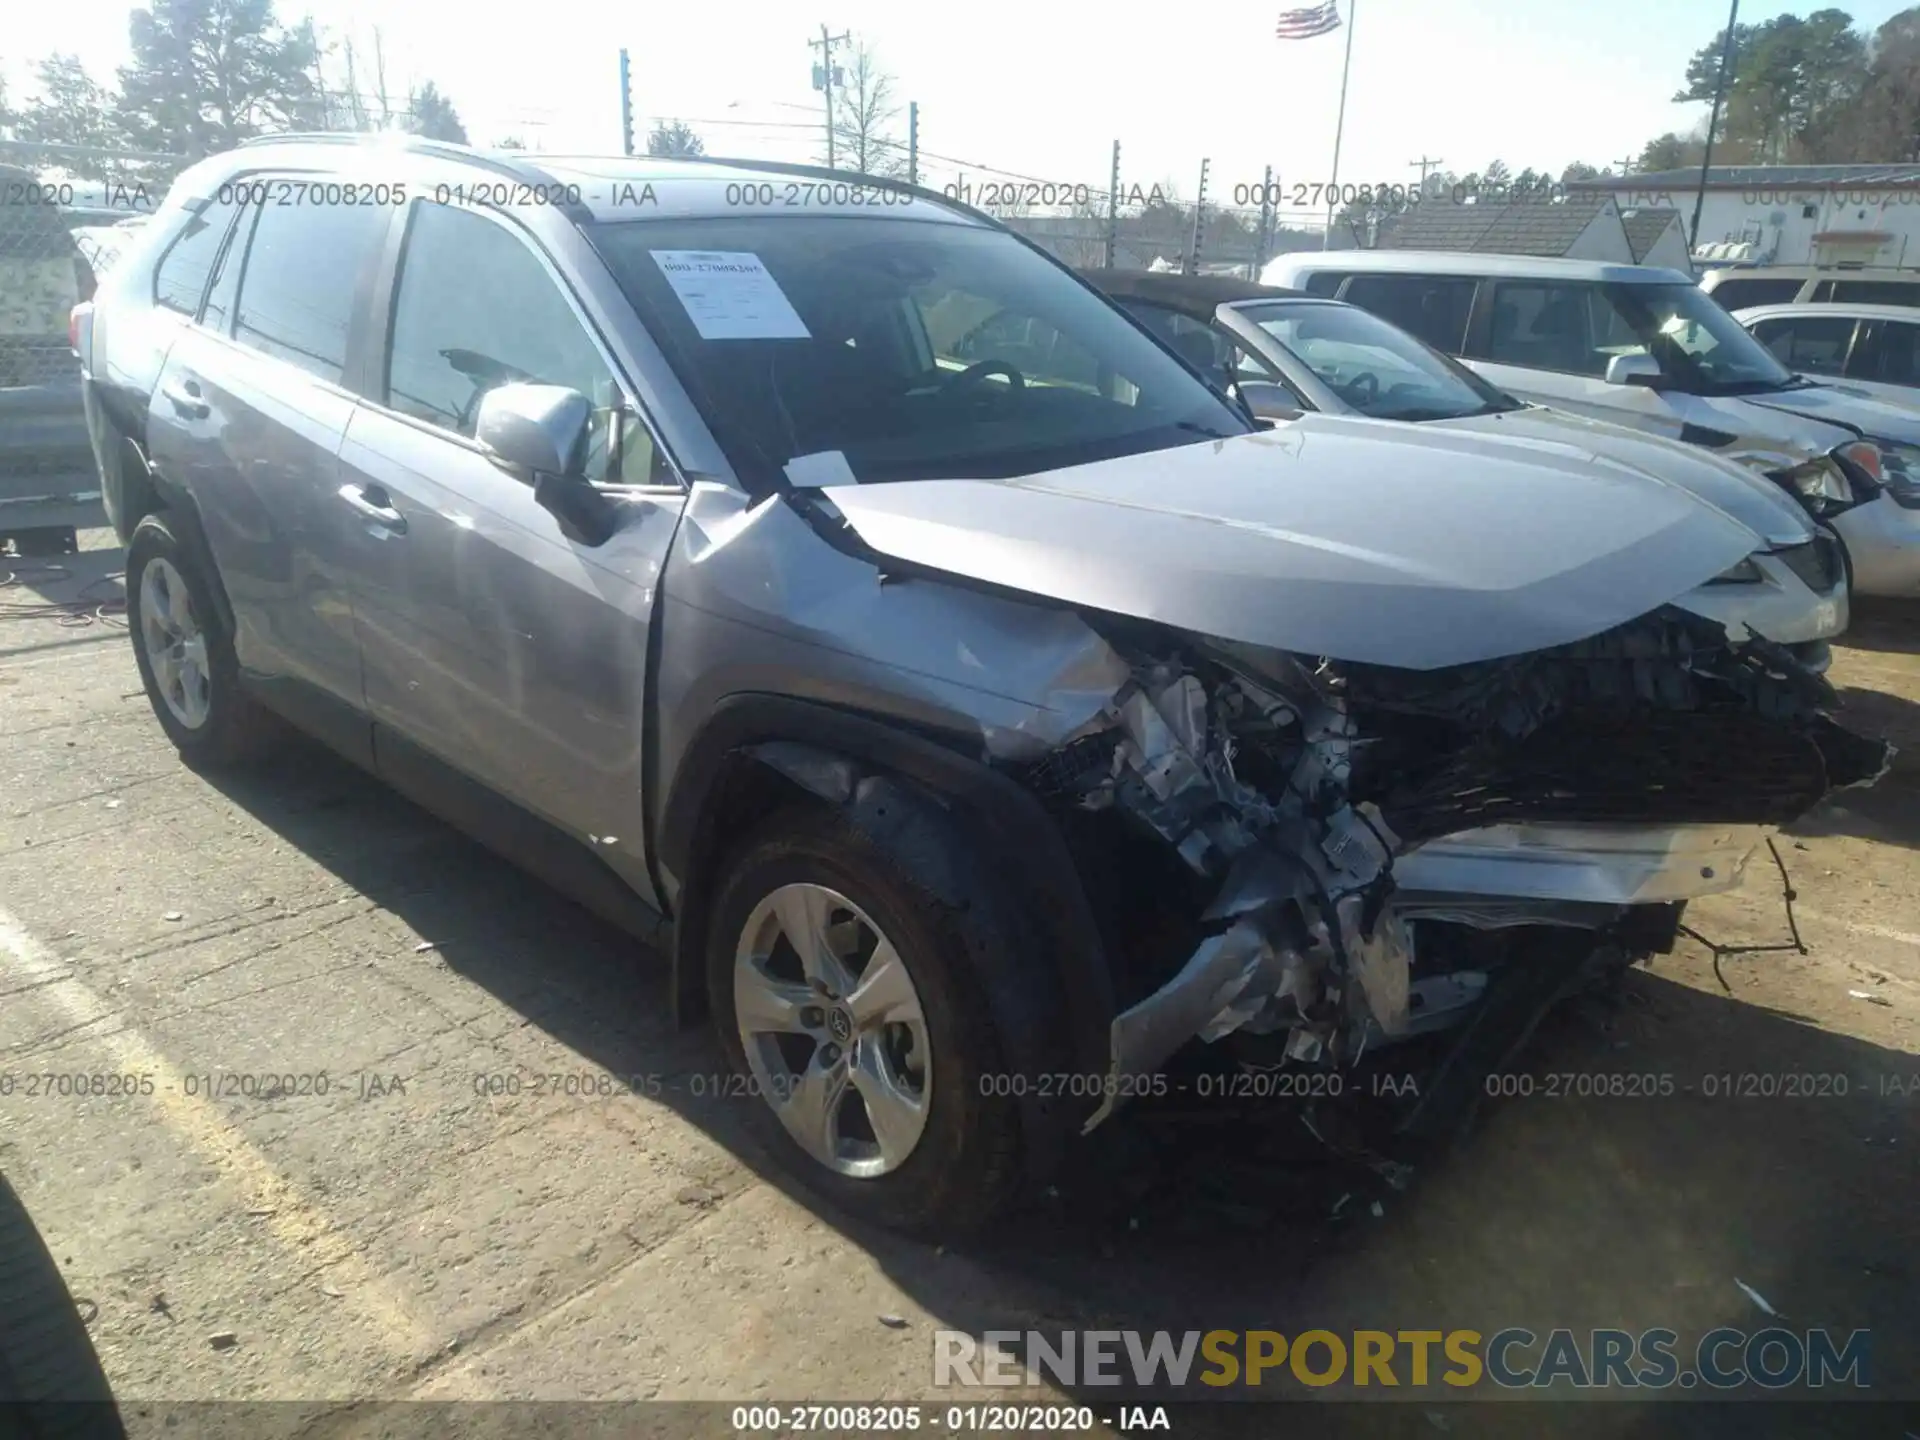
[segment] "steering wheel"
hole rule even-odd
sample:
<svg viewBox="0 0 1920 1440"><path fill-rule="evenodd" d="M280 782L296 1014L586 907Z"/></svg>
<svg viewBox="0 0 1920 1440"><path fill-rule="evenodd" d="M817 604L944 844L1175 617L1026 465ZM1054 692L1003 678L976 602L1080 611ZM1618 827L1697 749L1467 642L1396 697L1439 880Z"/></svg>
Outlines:
<svg viewBox="0 0 1920 1440"><path fill-rule="evenodd" d="M941 394L950 395L979 384L988 376L996 374L1004 376L1012 390L1025 390L1024 375L1011 364L997 360L986 360L971 365L959 372L943 372L939 388Z"/></svg>
<svg viewBox="0 0 1920 1440"><path fill-rule="evenodd" d="M1358 408L1364 408L1372 404L1378 397L1380 384L1377 374L1370 372L1361 372L1352 379L1337 387L1342 396Z"/></svg>

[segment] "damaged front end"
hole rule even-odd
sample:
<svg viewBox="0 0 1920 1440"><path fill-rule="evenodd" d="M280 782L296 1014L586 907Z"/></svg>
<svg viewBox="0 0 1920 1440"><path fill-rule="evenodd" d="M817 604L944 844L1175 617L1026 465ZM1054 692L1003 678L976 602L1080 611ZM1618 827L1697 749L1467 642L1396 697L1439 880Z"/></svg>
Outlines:
<svg viewBox="0 0 1920 1440"><path fill-rule="evenodd" d="M1339 1067L1356 1063L1368 1048L1458 1016L1478 1000L1486 980L1442 933L1550 925L1598 932L1640 907L1667 906L1734 883L1763 826L1794 820L1836 787L1872 783L1890 763L1890 747L1849 734L1827 718L1834 691L1780 648L1758 639L1735 647L1719 627L1668 607L1586 641L1524 655L1423 672L1320 659L1221 641L1166 642L1165 632L1119 622L1106 638L1132 665L1131 677L1094 717L1022 776L1057 812L1110 893L1123 1005L1110 1030L1110 1073L1090 1130L1190 1041L1263 1035L1281 1060Z"/></svg>

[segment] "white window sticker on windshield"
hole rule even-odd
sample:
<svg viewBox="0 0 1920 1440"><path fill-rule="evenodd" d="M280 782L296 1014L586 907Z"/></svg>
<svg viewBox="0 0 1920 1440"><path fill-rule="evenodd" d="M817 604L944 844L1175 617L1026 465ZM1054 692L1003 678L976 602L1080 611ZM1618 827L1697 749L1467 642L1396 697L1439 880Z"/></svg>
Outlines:
<svg viewBox="0 0 1920 1440"><path fill-rule="evenodd" d="M750 252L650 251L703 340L812 338L800 317L758 256Z"/></svg>
<svg viewBox="0 0 1920 1440"><path fill-rule="evenodd" d="M842 451L834 450L813 453L795 457L787 462L783 468L790 483L800 488L819 489L837 485L849 485L859 483Z"/></svg>

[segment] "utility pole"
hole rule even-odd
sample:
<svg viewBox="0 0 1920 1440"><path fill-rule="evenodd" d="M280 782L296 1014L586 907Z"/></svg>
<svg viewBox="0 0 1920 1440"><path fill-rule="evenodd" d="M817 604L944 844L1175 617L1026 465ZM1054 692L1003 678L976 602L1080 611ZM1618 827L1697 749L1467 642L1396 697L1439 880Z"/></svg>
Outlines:
<svg viewBox="0 0 1920 1440"><path fill-rule="evenodd" d="M1120 167L1121 145L1117 138L1113 143L1110 174L1109 199L1105 239L1105 267L1111 269L1115 267L1117 247L1117 225L1120 182Z"/></svg>
<svg viewBox="0 0 1920 1440"><path fill-rule="evenodd" d="M837 36L830 35L825 23L820 26L820 39L807 42L810 48L821 49L821 62L813 67L813 87L823 92L825 99L827 154L827 167L835 168L835 143L833 113L833 91L841 76L833 63L833 46L850 42L850 33L844 32Z"/></svg>
<svg viewBox="0 0 1920 1440"><path fill-rule="evenodd" d="M1257 283L1268 256L1268 249L1271 234L1272 204L1272 168L1269 164L1264 170L1261 191L1260 216L1253 267L1248 279Z"/></svg>
<svg viewBox="0 0 1920 1440"><path fill-rule="evenodd" d="M909 123L908 156L909 168L908 183L918 185L918 109L917 102L909 102Z"/></svg>
<svg viewBox="0 0 1920 1440"><path fill-rule="evenodd" d="M629 53L626 47L621 47L619 53L620 101L623 153L630 156L634 154L634 142Z"/></svg>
<svg viewBox="0 0 1920 1440"><path fill-rule="evenodd" d="M1721 63L1707 129L1699 184L1688 243L1690 255L1698 243L1698 234L1718 117L1729 76L1734 48L1739 0L1732 1L1721 57Z"/></svg>
<svg viewBox="0 0 1920 1440"><path fill-rule="evenodd" d="M1203 158L1194 208L1194 213L1184 271L1188 274L1198 273L1203 221L1203 211L1210 160Z"/></svg>
<svg viewBox="0 0 1920 1440"><path fill-rule="evenodd" d="M1417 168L1420 172L1419 190L1424 199L1426 184L1429 173L1444 163L1442 159L1423 156L1419 160L1409 163L1409 168Z"/></svg>

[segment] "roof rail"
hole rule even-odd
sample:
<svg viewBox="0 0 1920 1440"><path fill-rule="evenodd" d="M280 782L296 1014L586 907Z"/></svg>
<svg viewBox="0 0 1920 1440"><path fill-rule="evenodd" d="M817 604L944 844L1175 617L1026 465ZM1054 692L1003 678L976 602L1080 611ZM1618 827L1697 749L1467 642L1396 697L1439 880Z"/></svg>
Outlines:
<svg viewBox="0 0 1920 1440"><path fill-rule="evenodd" d="M553 178L534 163L531 153L524 159L510 159L503 155L451 142L439 141L403 132L286 132L250 137L241 141L238 149L274 144L323 144L365 148L390 147L406 153L455 160L516 181L543 185ZM558 207L576 222L592 218L586 207L563 204Z"/></svg>
<svg viewBox="0 0 1920 1440"><path fill-rule="evenodd" d="M746 169L887 189L950 208L997 229L1009 229L998 218L953 197L897 178L876 176L856 171L852 172L830 167L738 157L719 157L701 155L647 157L660 160Z"/></svg>

